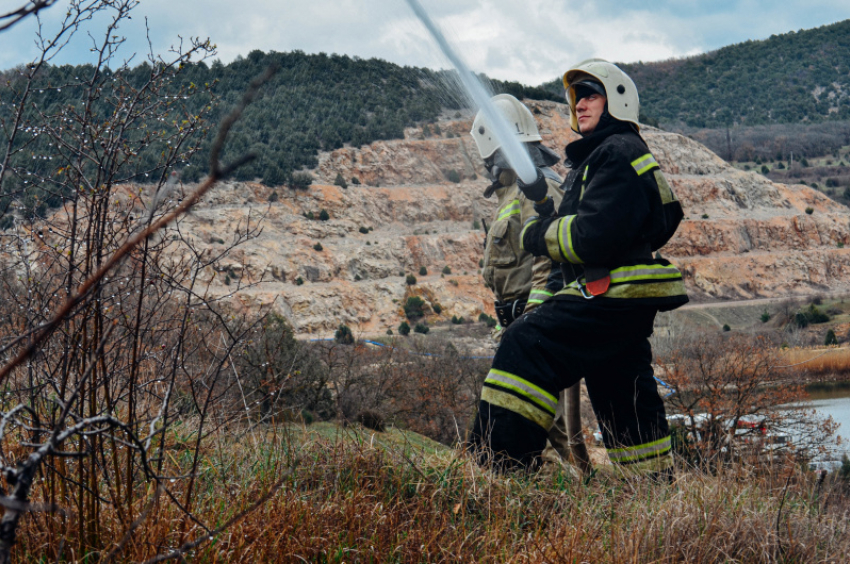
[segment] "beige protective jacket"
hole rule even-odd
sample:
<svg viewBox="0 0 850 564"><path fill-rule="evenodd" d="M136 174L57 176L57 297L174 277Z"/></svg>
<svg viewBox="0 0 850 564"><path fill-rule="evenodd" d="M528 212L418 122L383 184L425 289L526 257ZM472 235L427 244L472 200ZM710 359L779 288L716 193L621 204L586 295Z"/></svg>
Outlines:
<svg viewBox="0 0 850 564"><path fill-rule="evenodd" d="M483 263L483 276L485 285L493 291L496 301L509 302L518 299L528 299L525 311L531 310L554 293L545 288L551 271L554 263L547 257L536 257L521 249L519 239L523 224L529 218L537 215L533 208L533 202L529 201L519 190L515 180L516 176L512 174L514 182L495 191L498 198L498 207L490 224L485 244ZM557 210L562 198L560 183L547 177L549 188L549 197L553 199Z"/></svg>

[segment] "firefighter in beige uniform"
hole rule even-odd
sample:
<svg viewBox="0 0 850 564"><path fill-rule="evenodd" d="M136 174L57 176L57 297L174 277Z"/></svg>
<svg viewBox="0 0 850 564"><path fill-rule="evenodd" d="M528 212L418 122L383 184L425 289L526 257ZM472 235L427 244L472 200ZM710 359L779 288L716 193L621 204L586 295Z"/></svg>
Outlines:
<svg viewBox="0 0 850 564"><path fill-rule="evenodd" d="M535 257L520 248L520 235L524 220L537 215L532 204L518 188L516 173L511 169L483 112L479 112L474 121L471 132L492 182L484 192L485 199L497 195L498 207L489 227L485 243L483 270L485 285L493 291L495 296L495 307L498 323L493 333L494 341L499 342L506 327L525 311L529 311L563 288L563 277L558 266L547 257ZM560 160L556 153L541 144L541 138L535 120L526 106L510 94L501 94L492 98L493 106L505 117L511 130L516 132L518 139L528 151L535 165L543 171L549 188L548 194L556 208L560 204L562 193L559 187L563 181L550 167ZM559 417L553 424L548 437L552 445L562 458L569 461L569 442L563 417ZM562 396L558 413L564 413L564 400Z"/></svg>

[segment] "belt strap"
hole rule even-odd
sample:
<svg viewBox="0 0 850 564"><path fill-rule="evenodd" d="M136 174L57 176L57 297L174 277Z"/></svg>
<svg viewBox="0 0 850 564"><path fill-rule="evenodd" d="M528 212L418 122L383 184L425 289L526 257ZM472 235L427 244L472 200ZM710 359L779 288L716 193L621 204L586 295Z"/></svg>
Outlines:
<svg viewBox="0 0 850 564"><path fill-rule="evenodd" d="M499 322L502 327L507 327L524 312L527 301L526 299L518 299L510 302L502 302L498 301L494 302L496 315Z"/></svg>

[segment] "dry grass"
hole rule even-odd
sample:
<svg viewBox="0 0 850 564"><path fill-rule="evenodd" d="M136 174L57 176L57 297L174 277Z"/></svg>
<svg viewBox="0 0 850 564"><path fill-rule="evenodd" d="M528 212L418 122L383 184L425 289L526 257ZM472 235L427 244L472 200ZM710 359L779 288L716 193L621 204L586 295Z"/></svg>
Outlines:
<svg viewBox="0 0 850 564"><path fill-rule="evenodd" d="M598 476L581 482L556 469L533 475L495 476L479 468L459 453L410 433L391 432L376 434L324 424L313 429L275 428L256 434L220 436L203 455L193 515L212 529L248 508L277 483L283 482L271 500L185 555L188 560L200 562L817 562L842 561L850 551L850 526L845 483L818 484L812 475L790 467L762 477L729 472L716 476L683 471L674 485L627 481ZM116 560L139 562L210 534L185 517L168 495L162 495ZM17 551L18 562L57 556L58 538L47 536L44 520L62 517L43 515L27 518ZM115 547L130 525L114 515L104 515L103 531ZM181 438L175 435L169 452L174 471L190 462L181 459ZM170 486L178 499L183 479L177 478ZM85 555L65 553L62 559L79 560ZM87 561L100 561L96 552Z"/></svg>
<svg viewBox="0 0 850 564"><path fill-rule="evenodd" d="M794 348L782 349L778 352L780 363L783 367L793 368L798 371L803 370L814 376L850 376L850 347L818 347L814 348Z"/></svg>

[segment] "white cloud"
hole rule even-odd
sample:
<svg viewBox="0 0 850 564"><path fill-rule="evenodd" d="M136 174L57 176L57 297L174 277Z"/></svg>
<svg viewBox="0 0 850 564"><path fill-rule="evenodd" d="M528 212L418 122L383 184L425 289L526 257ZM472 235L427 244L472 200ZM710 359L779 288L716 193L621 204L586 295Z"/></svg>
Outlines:
<svg viewBox="0 0 850 564"><path fill-rule="evenodd" d="M760 39L802 28L816 27L850 17L850 5L844 0L787 0L781 3L774 0L661 0L651 3L634 0L598 0L592 3L533 0L420 0L473 70L498 78L534 85L557 77L571 64L589 57L600 57L619 62L652 61L695 54L750 39ZM120 30L129 37L125 53L147 51L143 17L148 18L155 50L163 53L180 35L210 37L218 47L218 55L225 63L254 49L335 53L367 58L376 57L400 64L444 68L449 66L403 0L142 0L131 21ZM33 20L0 35L0 68L7 68L32 58L36 52L32 49ZM88 44L81 42L56 61L77 63L86 61ZM55 22L64 11L59 4L45 13L45 22Z"/></svg>

